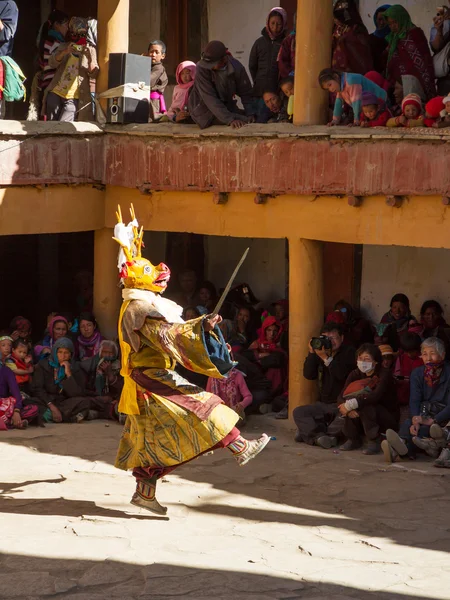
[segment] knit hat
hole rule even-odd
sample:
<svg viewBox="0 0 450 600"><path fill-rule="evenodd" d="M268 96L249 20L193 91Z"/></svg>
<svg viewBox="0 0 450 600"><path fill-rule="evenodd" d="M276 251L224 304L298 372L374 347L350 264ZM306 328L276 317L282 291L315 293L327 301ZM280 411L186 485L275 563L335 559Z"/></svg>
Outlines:
<svg viewBox="0 0 450 600"><path fill-rule="evenodd" d="M391 346L386 344L387 345L380 345L379 347L380 353L381 351L382 356L390 355L394 355L394 352Z"/></svg>
<svg viewBox="0 0 450 600"><path fill-rule="evenodd" d="M404 97L404 98L402 102L402 112L404 112L405 108L408 106L414 106L418 109L421 114L422 110L422 103L421 99L419 95L414 93L411 93Z"/></svg>
<svg viewBox="0 0 450 600"><path fill-rule="evenodd" d="M442 109L443 103L443 99L440 95L428 101L425 106L425 110L428 115L432 118L438 118ZM450 102L450 96L449 99Z"/></svg>
<svg viewBox="0 0 450 600"><path fill-rule="evenodd" d="M378 106L379 102L379 101L376 95L370 92L364 91L362 94L362 106L374 105Z"/></svg>

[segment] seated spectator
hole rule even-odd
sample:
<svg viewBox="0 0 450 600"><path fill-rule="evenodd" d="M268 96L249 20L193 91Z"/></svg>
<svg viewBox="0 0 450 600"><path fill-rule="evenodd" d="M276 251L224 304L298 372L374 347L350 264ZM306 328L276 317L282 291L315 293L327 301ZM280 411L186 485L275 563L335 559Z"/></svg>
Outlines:
<svg viewBox="0 0 450 600"><path fill-rule="evenodd" d="M386 439L382 445L383 451L387 462L394 462L400 457L407 456L411 459L415 459L419 448L433 458L437 458L441 450L445 445L444 440L435 440L430 437L430 427L434 424L445 426L450 419L450 396L448 392L450 383L450 364L445 361L445 348L443 342L437 338L433 337L423 341L421 348L423 365L412 372L410 382L410 417L401 426L398 434L391 428L386 433Z"/></svg>
<svg viewBox="0 0 450 600"><path fill-rule="evenodd" d="M13 341L20 339L27 344L31 350L32 338L31 340L32 327L31 323L27 318L20 316L16 316L11 322L9 326L10 331L10 335Z"/></svg>
<svg viewBox="0 0 450 600"><path fill-rule="evenodd" d="M358 310L342 299L337 302L334 307L334 311L338 311L343 315L344 321L344 340L345 344L350 345L355 349L364 343L373 343L373 332L370 322L362 316Z"/></svg>
<svg viewBox="0 0 450 600"><path fill-rule="evenodd" d="M372 344L364 344L357 351L357 368L348 377L343 390L338 399L339 412L344 418L344 426L343 431L348 440L339 448L343 451L349 451L360 448L364 437L369 441L367 447L362 454L370 455L379 453L381 449L381 434L390 428L396 428L398 421L398 409L394 379L391 370L382 367L382 356L379 348Z"/></svg>
<svg viewBox="0 0 450 600"><path fill-rule="evenodd" d="M360 126L360 117L362 110L362 96L363 92L369 92L375 95L380 103L385 103L387 99L387 95L386 91L378 86L370 80L361 75L354 73L345 73L332 69L323 69L319 75L319 83L323 89L330 92L330 94L336 94L336 99L333 114L333 118L329 125L339 125L341 121L345 103L353 110L353 125Z"/></svg>
<svg viewBox="0 0 450 600"><path fill-rule="evenodd" d="M32 362L32 358L28 352L28 346L20 337L13 343L11 355L6 364L13 372L20 390L23 398L23 394L29 395L30 391L30 387L31 375L34 371L34 367Z"/></svg>
<svg viewBox="0 0 450 600"><path fill-rule="evenodd" d="M280 88L282 93L285 97L287 101L286 108L287 116L290 123L293 119L294 109L294 93L295 89L294 82L294 77L290 76L285 78L280 81Z"/></svg>
<svg viewBox="0 0 450 600"><path fill-rule="evenodd" d="M336 70L363 75L374 68L369 34L362 20L355 2L355 0L338 0L334 6L333 12L334 20L332 48L332 68ZM355 113L355 120L359 117L360 111Z"/></svg>
<svg viewBox="0 0 450 600"><path fill-rule="evenodd" d="M191 306L197 306L198 302L197 280L197 276L195 271L191 269L186 269L180 273L179 278L178 277L180 291L172 295L171 294L171 299L184 308Z"/></svg>
<svg viewBox="0 0 450 600"><path fill-rule="evenodd" d="M441 126L441 114L444 106L442 97L438 96L428 101L425 106L424 125L427 127L433 127L437 128Z"/></svg>
<svg viewBox="0 0 450 600"><path fill-rule="evenodd" d="M22 397L15 377L12 370L0 363L0 430L4 430L12 428L19 429L23 429L27 427L29 423L38 417L38 409L36 405L30 404L27 406L23 406Z"/></svg>
<svg viewBox="0 0 450 600"><path fill-rule="evenodd" d="M265 109L261 109L257 118L257 123L268 123L287 122L289 121L287 111L287 101L282 100L279 94L272 91L264 91L262 98L264 103Z"/></svg>
<svg viewBox="0 0 450 600"><path fill-rule="evenodd" d="M246 124L254 121L254 105L251 84L245 68L238 60L231 56L224 44L219 41L212 41L207 45L197 66L196 78L188 100L189 113L194 122L202 129L215 124L228 125L234 128L239 128ZM244 107L244 111L238 108L236 96L240 98Z"/></svg>
<svg viewBox="0 0 450 600"><path fill-rule="evenodd" d="M221 380L209 377L207 382L206 391L214 394L220 397L227 406L232 409L244 420L245 414L245 409L249 407L253 400L252 394L247 385L243 373L235 367L225 378Z"/></svg>
<svg viewBox="0 0 450 600"><path fill-rule="evenodd" d="M397 396L400 412L400 424L410 417L409 410L410 388L410 381L411 373L417 368L423 365L421 357L421 337L417 334L409 331L402 336L400 343L400 349L395 363L394 372L394 376L396 383Z"/></svg>
<svg viewBox="0 0 450 600"><path fill-rule="evenodd" d="M149 43L147 55L152 59L150 86L150 108L149 121L154 122L159 121L163 115L167 112L164 97L164 92L168 83L168 77L165 68L162 63L166 56L166 45L160 40L154 40Z"/></svg>
<svg viewBox="0 0 450 600"><path fill-rule="evenodd" d="M386 55L385 51L388 45L386 38L390 31L390 29L388 25L384 14L387 9L392 6L388 4L384 4L376 9L373 18L375 26L375 31L369 35L369 39L374 65L375 72L382 73L386 71Z"/></svg>
<svg viewBox="0 0 450 600"><path fill-rule="evenodd" d="M354 349L344 344L344 333L342 327L335 323L328 323L321 328L321 335L329 339L331 343L331 349L313 349L309 342L309 353L304 363L303 370L303 375L307 380L320 380L319 395L319 401L311 405L300 406L294 409L293 416L298 430L294 441L320 446L327 449L336 445L343 426L343 419L335 419L338 415L337 399L350 372L355 368L356 362Z"/></svg>
<svg viewBox="0 0 450 600"><path fill-rule="evenodd" d="M120 374L121 365L119 358L119 349L116 343L110 340L102 340L97 354L80 362L80 367L86 374L86 390L88 394L96 397L96 403L102 403L111 408L111 412L110 417L119 417L118 410L118 404L123 386L123 379ZM90 417L100 418L100 412L92 408L90 412Z"/></svg>
<svg viewBox="0 0 450 600"><path fill-rule="evenodd" d="M390 311L384 314L381 320L381 324L392 325L394 334L396 334L397 340L388 341L389 343L396 352L399 346L398 338L402 337L402 334L408 331L409 323L413 318L410 311L410 305L408 297L404 294L399 293L393 296L390 303Z"/></svg>
<svg viewBox="0 0 450 600"><path fill-rule="evenodd" d="M363 92L362 97L362 112L360 116L360 122L362 127L384 127L392 116L384 103L380 105L380 102L376 96L370 92Z"/></svg>
<svg viewBox="0 0 450 600"><path fill-rule="evenodd" d="M198 295L199 301L199 305L207 310L207 314L213 311L217 303L218 298L216 290L214 285L209 281L205 281L199 286Z"/></svg>
<svg viewBox="0 0 450 600"><path fill-rule="evenodd" d="M437 14L433 19L433 26L430 32L430 42L431 50L435 55L443 51L444 51L450 40L450 9L444 6L439 8ZM445 58L447 64L447 68L443 67L443 73L436 73L437 81L437 91L440 96L447 96L450 92L450 71L448 68L448 52Z"/></svg>
<svg viewBox="0 0 450 600"><path fill-rule="evenodd" d="M382 356L381 366L385 369L392 371L393 369L396 357L394 352L391 346L383 344L378 346Z"/></svg>
<svg viewBox="0 0 450 600"><path fill-rule="evenodd" d="M239 352L248 348L253 338L252 315L250 308L246 307L242 307L237 310L233 324L233 328L229 342L234 352Z"/></svg>
<svg viewBox="0 0 450 600"><path fill-rule="evenodd" d="M427 40L423 30L413 24L407 10L402 5L393 5L384 14L391 31L386 38L388 43L387 56L387 72L388 78L393 84L405 75L412 75L418 79L425 93L426 101L436 96L436 91L433 61Z"/></svg>
<svg viewBox="0 0 450 600"><path fill-rule="evenodd" d="M90 358L98 354L103 337L98 329L97 323L93 314L88 312L82 312L79 321L80 334L77 338L76 345L76 355L80 361Z"/></svg>
<svg viewBox="0 0 450 600"><path fill-rule="evenodd" d="M287 15L285 10L280 7L274 7L269 13L267 17L266 24L261 33L262 34L254 43L251 50L249 60L249 69L253 82L253 95L257 104L257 122L267 122L259 120L260 115L265 113L263 99L263 95L266 90L274 91L278 89L279 73L277 60L282 41L286 36Z"/></svg>
<svg viewBox="0 0 450 600"><path fill-rule="evenodd" d="M403 127L407 128L420 127L425 127L422 111L422 105L420 97L416 94L410 94L405 96L401 105L402 111L401 115L389 119L386 124L387 127Z"/></svg>
<svg viewBox="0 0 450 600"><path fill-rule="evenodd" d="M422 304L420 315L420 321L423 327L421 334L422 340L432 337L437 337L444 343L447 359L450 359L450 341L446 331L449 327L445 320L442 306L436 300L428 300Z"/></svg>
<svg viewBox="0 0 450 600"><path fill-rule="evenodd" d="M74 354L74 346L70 339L62 337L55 341L52 347L51 354L39 362L35 370L31 388L33 397L41 404L49 409L44 415L45 421L62 422L72 422L79 423L89 418L89 412L92 407L92 399L88 397L85 388L85 376L73 358Z"/></svg>
<svg viewBox="0 0 450 600"><path fill-rule="evenodd" d="M294 26L290 34L286 36L282 42L277 59L279 76L280 80L290 76L293 76L295 72L296 39L296 26L297 14L295 11L293 20Z"/></svg>
<svg viewBox="0 0 450 600"><path fill-rule="evenodd" d="M8 358L10 357L12 348L13 340L11 336L5 335L0 335L0 362L5 364Z"/></svg>
<svg viewBox="0 0 450 600"><path fill-rule="evenodd" d="M187 306L183 311L183 320L187 321L199 318L201 314L197 307L191 306Z"/></svg>
<svg viewBox="0 0 450 600"><path fill-rule="evenodd" d="M432 124L433 127L438 128L445 128L450 127L450 95L442 99L442 105L444 108L440 111L439 116L436 120L436 122Z"/></svg>
<svg viewBox="0 0 450 600"><path fill-rule="evenodd" d="M61 315L56 315L51 317L48 326L48 332L40 343L35 346L34 350L36 359L40 360L40 359L49 354L55 342L59 339L67 336L68 332L68 323L66 318Z"/></svg>
<svg viewBox="0 0 450 600"><path fill-rule="evenodd" d="M69 37L71 41L60 45L50 56L48 62L49 67L55 71L52 81L48 84L44 93L42 112L50 121L74 121L76 116L79 121L92 121L94 117L92 108L91 89L90 80L97 77L99 68L97 62L96 49L87 43L88 24L86 19L79 17L71 17L69 24Z"/></svg>
<svg viewBox="0 0 450 600"><path fill-rule="evenodd" d="M189 94L194 82L196 71L196 64L191 61L183 61L178 66L176 72L176 77L177 85L174 87L171 105L167 113L167 117L172 121L179 123L192 123L188 110L188 102Z"/></svg>
<svg viewBox="0 0 450 600"><path fill-rule="evenodd" d="M256 361L260 366L264 373L266 378L271 382L271 389L273 397L277 396L285 391L285 387L287 375L287 356L285 352L281 347L280 342L281 336L283 331L281 326L277 321L275 317L267 317L264 321L260 330L258 339L251 344L249 350L253 350Z"/></svg>

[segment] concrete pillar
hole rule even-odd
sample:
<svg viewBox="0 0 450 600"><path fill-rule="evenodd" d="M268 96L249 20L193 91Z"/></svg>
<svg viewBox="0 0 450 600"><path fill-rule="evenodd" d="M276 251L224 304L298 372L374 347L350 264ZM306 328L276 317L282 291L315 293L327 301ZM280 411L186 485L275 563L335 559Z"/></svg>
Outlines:
<svg viewBox="0 0 450 600"><path fill-rule="evenodd" d="M108 73L109 53L115 53L128 52L129 42L129 0L98 0L98 52L99 74L97 81L97 91L102 92L108 89Z"/></svg>
<svg viewBox="0 0 450 600"><path fill-rule="evenodd" d="M289 347L290 351L289 362L289 407L291 419L293 409L298 406L310 404L316 401L318 395L317 390L317 381L312 382L303 378L302 369L304 360L308 351L308 343L312 336L319 334L323 321L324 302L323 293L323 247L321 242L304 239L289 239Z"/></svg>
<svg viewBox="0 0 450 600"><path fill-rule="evenodd" d="M297 5L296 49L295 72L294 125L306 125L325 124L327 116L328 94L321 89L317 81L318 75L321 70L331 66L331 57L333 14L333 4L331 0L298 0Z"/></svg>
<svg viewBox="0 0 450 600"><path fill-rule="evenodd" d="M94 313L99 324L100 330L104 336L110 339L117 339L117 325L121 302L121 293L118 284L119 280L118 278L117 259L119 247L117 243L112 239L113 235L113 229L108 228L105 228L95 231L94 246Z"/></svg>

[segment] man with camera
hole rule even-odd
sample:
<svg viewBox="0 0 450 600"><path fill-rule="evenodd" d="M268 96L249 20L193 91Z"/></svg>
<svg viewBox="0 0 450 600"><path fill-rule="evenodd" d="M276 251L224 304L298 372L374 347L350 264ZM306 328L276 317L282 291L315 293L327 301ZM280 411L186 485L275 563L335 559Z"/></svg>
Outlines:
<svg viewBox="0 0 450 600"><path fill-rule="evenodd" d="M342 419L338 416L337 399L350 372L356 368L355 349L350 346L343 345L344 333L341 325L334 323L326 323L322 328L320 337L311 338L309 345L309 353L305 361L303 369L303 376L309 380L316 380L320 378L320 394L319 401L311 405L297 407L293 413L294 419L298 429L295 440L313 445L317 445L327 449L337 445L337 438L343 426Z"/></svg>

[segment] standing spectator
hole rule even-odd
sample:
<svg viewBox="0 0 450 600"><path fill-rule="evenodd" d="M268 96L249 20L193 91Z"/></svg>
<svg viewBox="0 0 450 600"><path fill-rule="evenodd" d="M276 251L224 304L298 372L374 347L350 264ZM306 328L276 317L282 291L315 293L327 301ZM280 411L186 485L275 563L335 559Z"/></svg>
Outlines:
<svg viewBox="0 0 450 600"><path fill-rule="evenodd" d="M434 25L431 29L430 36L430 42L431 48L434 54L437 54L443 50L450 43L450 11L448 7L441 7L433 20ZM450 93L450 70L447 66L447 75L437 77L437 90L439 95L446 96ZM447 54L446 58L448 66L449 53L447 48Z"/></svg>
<svg viewBox="0 0 450 600"><path fill-rule="evenodd" d="M341 71L355 73L362 75L373 69L373 64L372 53L368 31L364 25L354 0L339 0L335 5L333 12L334 18L332 53L332 68ZM359 113L355 117L359 117Z"/></svg>
<svg viewBox="0 0 450 600"><path fill-rule="evenodd" d="M188 103L190 116L201 129L208 127L214 124L228 125L234 128L238 128L255 121L252 90L249 78L244 66L230 54L224 44L220 41L211 41L207 45L197 66L196 78L190 94ZM240 96L245 111L240 110L237 106L236 96Z"/></svg>
<svg viewBox="0 0 450 600"><path fill-rule="evenodd" d="M149 45L147 54L152 60L150 88L150 121L155 122L159 121L166 112L166 108L164 96L164 92L168 83L168 77L163 62L166 56L166 45L160 40L153 40Z"/></svg>
<svg viewBox="0 0 450 600"><path fill-rule="evenodd" d="M258 114L265 108L262 100L264 92L268 90L276 92L278 88L279 76L277 59L281 46L281 44L286 35L287 13L282 7L273 7L268 15L265 28L261 31L262 35L254 43L250 54L249 63L249 68L253 81L253 94L258 103Z"/></svg>
<svg viewBox="0 0 450 600"><path fill-rule="evenodd" d="M171 105L166 115L169 119L178 123L192 123L187 109L189 94L194 82L196 71L196 64L191 61L183 61L178 66L176 72L176 77L177 85L174 87Z"/></svg>
<svg viewBox="0 0 450 600"><path fill-rule="evenodd" d="M51 82L57 69L50 67L49 62L50 57L58 48L61 44L65 42L69 27L69 16L64 12L57 10L53 10L44 24L41 31L41 35L39 43L39 64L41 71L39 82L40 89L44 91Z"/></svg>
<svg viewBox="0 0 450 600"><path fill-rule="evenodd" d="M386 66L386 56L385 51L388 45L386 38L390 31L390 29L388 25L384 14L386 10L392 7L388 3L377 8L373 17L376 29L370 36L370 42L375 71L381 74L381 73L385 72Z"/></svg>
<svg viewBox="0 0 450 600"><path fill-rule="evenodd" d="M387 71L389 80L394 84L404 75L412 75L418 79L425 93L426 100L433 98L436 94L435 78L433 62L427 39L422 29L414 25L408 12L403 6L394 5L384 13L391 31L386 38L388 42Z"/></svg>
<svg viewBox="0 0 450 600"><path fill-rule="evenodd" d="M294 27L290 34L284 38L277 58L279 74L280 81L281 80L294 75L295 69L296 36L296 26L297 12L294 15Z"/></svg>
<svg viewBox="0 0 450 600"><path fill-rule="evenodd" d="M6 1L0 0L0 57L6 56L10 57L12 54L14 38L17 29L18 17L19 11L16 2L9 0ZM0 92L0 119L4 118L5 114L5 104L1 90ZM3 85L4 81L4 72L2 60L0 61L0 85Z"/></svg>

